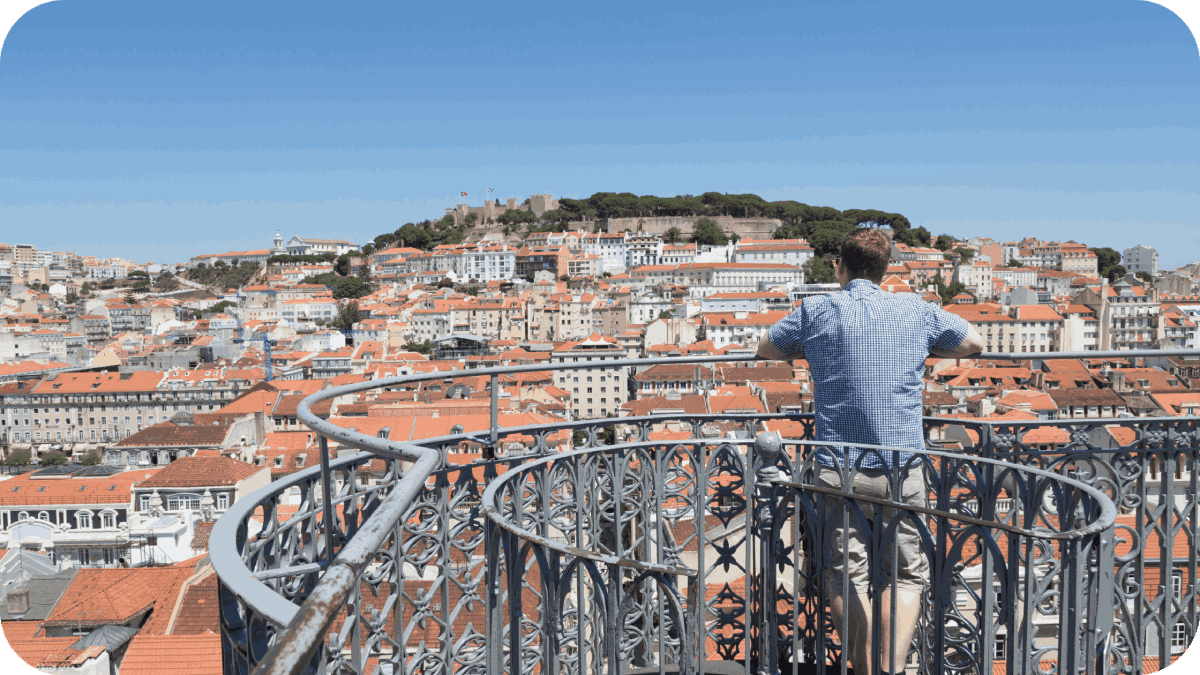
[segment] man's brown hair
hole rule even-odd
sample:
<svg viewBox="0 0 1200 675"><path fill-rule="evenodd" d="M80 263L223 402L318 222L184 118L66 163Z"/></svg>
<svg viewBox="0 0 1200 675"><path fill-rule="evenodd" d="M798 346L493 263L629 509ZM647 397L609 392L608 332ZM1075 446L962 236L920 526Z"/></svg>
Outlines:
<svg viewBox="0 0 1200 675"><path fill-rule="evenodd" d="M881 283L888 266L890 256L891 242L885 234L874 228L857 228L846 235L840 248L840 262L848 272L851 279L862 278L877 284Z"/></svg>

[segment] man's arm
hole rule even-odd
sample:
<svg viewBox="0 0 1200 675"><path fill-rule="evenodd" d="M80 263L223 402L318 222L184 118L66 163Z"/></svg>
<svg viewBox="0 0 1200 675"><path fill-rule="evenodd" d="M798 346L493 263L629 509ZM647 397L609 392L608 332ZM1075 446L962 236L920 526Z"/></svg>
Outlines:
<svg viewBox="0 0 1200 675"><path fill-rule="evenodd" d="M770 339L770 331L768 330L761 339L758 346L757 355L761 358L768 360L781 361L789 361L804 358L803 352L798 352L794 354L785 354L774 345Z"/></svg>
<svg viewBox="0 0 1200 675"><path fill-rule="evenodd" d="M968 328L967 335L958 346L950 349L944 349L935 347L930 349L930 353L936 356L947 358L959 358L980 353L983 351L985 345L982 337L972 326Z"/></svg>

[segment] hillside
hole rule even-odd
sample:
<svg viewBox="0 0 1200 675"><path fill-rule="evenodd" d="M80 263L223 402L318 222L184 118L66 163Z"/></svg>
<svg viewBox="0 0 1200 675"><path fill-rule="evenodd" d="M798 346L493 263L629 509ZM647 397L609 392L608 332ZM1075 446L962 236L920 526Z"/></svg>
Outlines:
<svg viewBox="0 0 1200 675"><path fill-rule="evenodd" d="M769 202L754 194L727 194L711 192L697 196L687 195L670 197L640 196L629 193L598 192L583 200L559 198L555 209L538 214L528 209L529 199L520 208L504 210L497 218L482 223L475 212L459 217L452 213L438 219L406 224L395 231L378 235L368 246L367 253L394 246L406 246L428 250L438 245L480 240L487 234L498 234L511 243L517 243L529 233L539 231L564 231L571 227L581 227L594 231L618 219L659 219L661 231L668 231L660 224L675 219L687 224L681 233L686 235L698 218L708 218L724 231L740 220L756 219L757 232L771 231L774 238L806 238L822 256L834 253L845 233L863 223L892 228L896 240L914 245L928 246L929 232L923 228L912 228L908 219L901 214L869 209L838 210L831 207L813 206L791 200ZM778 222L762 230L764 220ZM621 228L635 221L619 221ZM505 208L496 200L497 209Z"/></svg>

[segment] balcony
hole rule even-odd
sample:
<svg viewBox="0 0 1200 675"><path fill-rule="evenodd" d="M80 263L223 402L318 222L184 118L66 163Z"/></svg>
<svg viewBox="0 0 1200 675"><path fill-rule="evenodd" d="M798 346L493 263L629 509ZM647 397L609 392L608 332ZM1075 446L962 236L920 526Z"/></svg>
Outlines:
<svg viewBox="0 0 1200 675"><path fill-rule="evenodd" d="M927 449L896 465L925 480L925 507L843 492L819 478L828 449L812 440L812 415L753 414L661 415L500 429L495 422L498 375L547 369L537 365L469 371L492 378L492 429L401 444L357 434L314 417L308 406L339 395L447 377L443 372L362 383L319 392L302 402L298 414L321 438L321 465L274 483L234 504L212 530L211 558L220 577L223 658L226 673L817 673L878 672L894 658L909 673L1151 673L1178 655L1180 641L1196 634L1200 610L1196 588L1200 419L1190 417L996 422L925 418ZM847 586L825 558L838 523L858 525L868 542L867 563L872 626L880 626L891 610L877 599L901 593L889 551L898 526L907 522L919 536L918 554L926 561L911 644L895 648L891 631L876 630L846 659L837 625L846 625L852 603L835 602ZM1032 437L1046 427L1067 430L1070 442L1052 451L1040 451ZM447 454L466 441L485 447L476 463L452 464ZM651 433L669 421L694 430L687 440L655 441ZM1111 437L1133 439L1117 448L1096 443L1102 426L1126 429ZM556 452L560 434L580 431L585 441L570 452ZM608 425L630 429L630 442L604 446ZM378 484L358 479L361 468L382 462L386 472ZM329 440L365 451L330 459ZM863 455L900 460L896 450L865 447ZM731 362L745 357L702 357L681 363ZM858 469L840 469L838 484L849 485ZM951 437L965 444L959 452L939 450ZM615 363L632 367L662 362L646 359ZM518 437L528 453L508 456ZM984 358L1019 359L1021 354L987 354ZM587 368L587 364L554 364L555 369Z"/></svg>

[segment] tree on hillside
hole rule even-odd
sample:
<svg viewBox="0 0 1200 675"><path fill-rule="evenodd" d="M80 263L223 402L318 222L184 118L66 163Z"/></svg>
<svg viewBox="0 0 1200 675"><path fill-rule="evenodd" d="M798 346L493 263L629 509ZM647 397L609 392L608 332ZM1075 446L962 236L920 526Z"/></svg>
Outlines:
<svg viewBox="0 0 1200 675"><path fill-rule="evenodd" d="M675 227L671 227L664 233L663 238L664 242L671 244L675 244L679 242L682 236L681 231Z"/></svg>
<svg viewBox="0 0 1200 675"><path fill-rule="evenodd" d="M222 301L217 303L207 310L209 313L218 314L223 312L228 308L238 306L233 301Z"/></svg>
<svg viewBox="0 0 1200 675"><path fill-rule="evenodd" d="M360 278L351 276L342 277L334 273L326 273L319 275L313 275L302 280L302 284L318 284L323 285L330 289L335 299L358 298L371 294L371 290L369 285Z"/></svg>
<svg viewBox="0 0 1200 675"><path fill-rule="evenodd" d="M1010 259L1005 267L1012 268L1018 268L1023 267L1021 263L1015 259Z"/></svg>
<svg viewBox="0 0 1200 675"><path fill-rule="evenodd" d="M697 244L713 246L720 246L728 243L728 237L713 220L706 218L700 218L694 225L692 236L692 241Z"/></svg>
<svg viewBox="0 0 1200 675"><path fill-rule="evenodd" d="M1125 270L1121 265L1121 254L1112 248L1107 247L1089 248L1097 257L1097 268L1099 276L1103 278L1108 278L1111 282L1125 275ZM1118 267L1121 271L1117 273Z"/></svg>
<svg viewBox="0 0 1200 675"><path fill-rule="evenodd" d="M964 247L954 248L955 252L959 254L961 264L968 264L975 254L974 250Z"/></svg>
<svg viewBox="0 0 1200 675"><path fill-rule="evenodd" d="M948 235L943 234L938 236L934 245L938 249L942 251L949 251L953 245L954 239Z"/></svg>
<svg viewBox="0 0 1200 675"><path fill-rule="evenodd" d="M837 281L836 272L832 264L820 257L815 256L803 264L804 279L806 283L833 283Z"/></svg>
<svg viewBox="0 0 1200 675"><path fill-rule="evenodd" d="M537 215L530 211L516 210L514 209L506 211L497 217L497 222L506 225L514 225L528 223L536 223L539 219Z"/></svg>
<svg viewBox="0 0 1200 675"><path fill-rule="evenodd" d="M420 249L424 250L428 249L431 237L427 231L411 223L408 223L397 230L395 234L400 246Z"/></svg>
<svg viewBox="0 0 1200 675"><path fill-rule="evenodd" d="M1123 266L1118 264L1112 267L1108 268L1107 273L1101 275L1106 278L1107 278L1110 284L1126 276L1127 271Z"/></svg>
<svg viewBox="0 0 1200 675"><path fill-rule="evenodd" d="M352 330L354 324L361 320L361 314L357 302L351 301L341 308L337 317L328 324L336 329L345 331Z"/></svg>
<svg viewBox="0 0 1200 675"><path fill-rule="evenodd" d="M351 254L347 253L339 256L335 261L333 271L340 276L348 276L350 268L350 260Z"/></svg>
<svg viewBox="0 0 1200 675"><path fill-rule="evenodd" d="M123 300L126 304L131 305L136 304L137 300L132 290L128 290L124 296Z"/></svg>
<svg viewBox="0 0 1200 675"><path fill-rule="evenodd" d="M913 247L920 247L925 248L929 247L931 235L926 228L922 227L912 229L896 230L893 239L895 241L907 244Z"/></svg>

